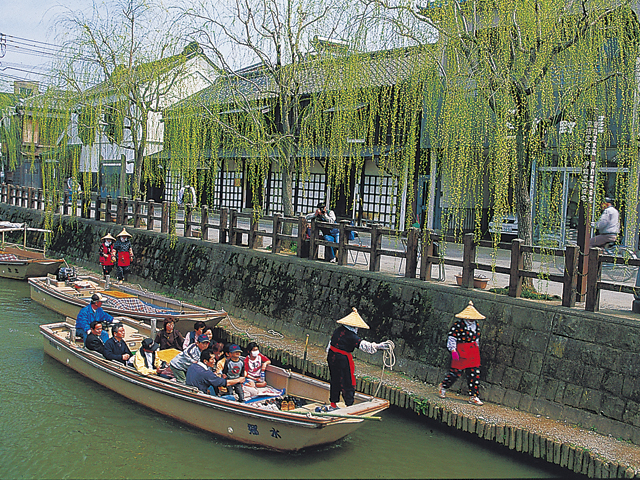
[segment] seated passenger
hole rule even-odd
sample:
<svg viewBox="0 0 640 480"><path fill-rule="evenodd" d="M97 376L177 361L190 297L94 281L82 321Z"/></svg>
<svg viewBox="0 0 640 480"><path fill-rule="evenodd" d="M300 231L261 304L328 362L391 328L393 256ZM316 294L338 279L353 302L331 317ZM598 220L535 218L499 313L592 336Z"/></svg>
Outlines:
<svg viewBox="0 0 640 480"><path fill-rule="evenodd" d="M223 347L223 354L216 363L215 369L215 373L220 376L222 375L222 371L225 365L229 358L229 349L232 344L226 343ZM228 393L226 387L219 387L218 394L223 395Z"/></svg>
<svg viewBox="0 0 640 480"><path fill-rule="evenodd" d="M108 332L104 331L101 321L93 320L90 325L90 331L85 340L85 347L89 350L96 351L100 353L100 354L104 354L105 343L109 338L107 333Z"/></svg>
<svg viewBox="0 0 640 480"><path fill-rule="evenodd" d="M248 354L244 361L245 363L245 370L247 379L255 383L255 387L264 387L268 384L265 379L265 371L267 367L271 362L268 358L260 353L256 342L250 342L247 347L247 352Z"/></svg>
<svg viewBox="0 0 640 480"><path fill-rule="evenodd" d="M184 339L182 334L175 329L175 320L168 316L164 321L164 328L156 334L155 342L160 345L159 349L164 350L172 348L183 352Z"/></svg>
<svg viewBox="0 0 640 480"><path fill-rule="evenodd" d="M125 334L125 329L122 323L118 323L112 326L112 336L105 344L103 355L107 360L115 360L125 365L131 358L132 354L128 346L124 340Z"/></svg>
<svg viewBox="0 0 640 480"><path fill-rule="evenodd" d="M182 350L186 350L189 345L196 343L198 337L203 334L205 327L206 329L206 325L203 321L198 321L194 323L194 331L189 332L185 337Z"/></svg>
<svg viewBox="0 0 640 480"><path fill-rule="evenodd" d="M161 360L156 354L156 352L159 348L159 344L155 343L151 338L145 338L142 342L141 348L136 353L134 357L133 364L134 368L142 375L158 375L161 371Z"/></svg>
<svg viewBox="0 0 640 480"><path fill-rule="evenodd" d="M246 377L244 363L240 357L241 349L237 344L232 344L229 348L229 357L226 361L222 371L222 377L227 379L227 381ZM244 401L244 395L243 388L241 383L236 383L231 388L237 395L239 403ZM228 389L228 393L232 392Z"/></svg>
<svg viewBox="0 0 640 480"><path fill-rule="evenodd" d="M84 342L90 329L91 322L95 320L101 322L105 322L109 324L113 323L113 317L105 312L101 307L102 303L106 298L98 293L94 293L91 298L90 303L81 309L78 314L76 320L76 337L80 337Z"/></svg>
<svg viewBox="0 0 640 480"><path fill-rule="evenodd" d="M198 362L189 366L186 376L186 385L197 387L203 393L211 393L210 388L214 388L224 386L230 386L244 382L244 376L234 380L227 380L215 374L211 369L215 364L215 356L211 350L204 350L201 354Z"/></svg>
<svg viewBox="0 0 640 480"><path fill-rule="evenodd" d="M182 352L173 358L170 363L170 368L176 380L181 383L185 383L187 370L193 363L197 363L199 360L202 352L208 348L210 343L208 337L203 334L197 337L196 343L190 345Z"/></svg>

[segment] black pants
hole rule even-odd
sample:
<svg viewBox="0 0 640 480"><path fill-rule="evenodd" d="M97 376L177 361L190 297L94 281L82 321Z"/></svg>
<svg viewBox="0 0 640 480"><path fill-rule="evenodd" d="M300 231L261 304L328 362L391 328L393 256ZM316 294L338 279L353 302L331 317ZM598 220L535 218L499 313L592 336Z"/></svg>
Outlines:
<svg viewBox="0 0 640 480"><path fill-rule="evenodd" d="M114 267L114 265L102 265L103 275L110 275Z"/></svg>
<svg viewBox="0 0 640 480"><path fill-rule="evenodd" d="M117 266L116 269L117 280L123 280L125 279L125 275L128 275L130 271L130 266Z"/></svg>
<svg viewBox="0 0 640 480"><path fill-rule="evenodd" d="M463 372L465 372L468 380L468 388L470 396L478 396L479 391L480 367L472 367L462 370L451 368L445 377L442 384L445 389L450 388L461 376Z"/></svg>
<svg viewBox="0 0 640 480"><path fill-rule="evenodd" d="M331 351L329 350L327 358L330 374L330 403L336 403L339 401L341 392L346 406L351 406L354 402L355 387L352 383L352 376L349 361L345 355Z"/></svg>

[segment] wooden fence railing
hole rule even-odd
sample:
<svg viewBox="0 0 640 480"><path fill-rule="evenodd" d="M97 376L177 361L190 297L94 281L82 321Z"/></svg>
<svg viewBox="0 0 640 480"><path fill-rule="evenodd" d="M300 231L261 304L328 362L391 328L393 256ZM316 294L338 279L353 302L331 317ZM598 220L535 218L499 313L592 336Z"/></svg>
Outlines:
<svg viewBox="0 0 640 480"><path fill-rule="evenodd" d="M347 266L349 255L358 254L368 255L369 271L380 272L381 260L384 256L399 258L404 262L404 277L416 279L419 266L419 278L424 281L431 281L432 266L449 265L461 268L461 287L473 288L476 270L494 272L509 276L508 296L521 297L523 280L527 278L540 278L540 272L524 269L524 257L526 253L550 255L564 258L564 270L562 274L544 273L544 280L563 284L562 306L574 307L577 299L578 267L581 253L576 245L568 245L564 249L529 246L519 239L495 245L489 241L475 241L472 233L463 235L463 259L446 257L436 252L438 243L445 242L456 243L456 238L441 236L432 231L413 228L401 233L379 225L355 226L345 219L336 225L313 220L309 224L304 217L260 216L225 208L215 211L204 205L196 209L188 206L172 208L170 202L155 203L151 201L132 200L124 197L102 199L94 193L86 196L81 193L71 196L67 192L60 197L44 194L42 190L5 184L0 184L0 202L29 209L44 210L48 207L64 215L73 215L104 222L156 230L166 234L173 231L187 237L198 237L204 241L213 241L212 231L217 231L218 243L242 246L254 249L261 247L263 238L271 238L271 253L280 253L284 241L297 245L297 256L303 256L303 246L307 241L310 260L319 260L319 246L335 248L338 265ZM602 263L624 264L640 267L640 260L629 260L603 255L600 248L592 248L589 253L585 310L598 312L601 289L634 294L640 289L620 284L601 282ZM478 246L510 250L509 266L476 262ZM338 242L331 242L324 239L321 233L322 228L339 228ZM363 245L349 240L351 233L370 236L370 245ZM271 229L259 230L261 225L270 225ZM385 237L392 240L385 247L383 241ZM388 248L395 243L400 248Z"/></svg>

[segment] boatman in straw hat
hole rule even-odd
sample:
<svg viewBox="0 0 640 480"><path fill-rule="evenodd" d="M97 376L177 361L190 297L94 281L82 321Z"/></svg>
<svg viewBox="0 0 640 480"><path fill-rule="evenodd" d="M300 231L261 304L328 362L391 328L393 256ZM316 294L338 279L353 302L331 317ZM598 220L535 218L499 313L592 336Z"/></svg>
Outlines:
<svg viewBox="0 0 640 480"><path fill-rule="evenodd" d="M111 272L115 264L116 256L116 252L114 246L116 239L108 232L103 238L102 236L101 243L99 253L99 261L102 267L104 279L105 278L112 273Z"/></svg>
<svg viewBox="0 0 640 480"><path fill-rule="evenodd" d="M357 335L358 328L370 329L354 307L352 313L337 321L340 325L334 332L327 348L327 358L330 374L330 406L323 409L323 411L330 412L339 408L337 405L341 392L346 406L350 406L354 404L355 384L356 386L354 364L352 354L355 348L370 354L376 353L378 349L388 349L388 343L374 343L363 340Z"/></svg>
<svg viewBox="0 0 640 480"><path fill-rule="evenodd" d="M116 267L116 272L119 284L121 285L126 276L130 271L130 265L134 257L130 240L131 236L124 227L117 237L118 239L114 246L116 253L117 260Z"/></svg>
<svg viewBox="0 0 640 480"><path fill-rule="evenodd" d="M467 307L455 316L458 320L453 324L448 334L447 347L452 356L451 366L443 381L439 386L439 397L446 398L446 390L452 386L464 371L468 379L469 403L476 405L484 405L479 398L480 359L479 346L480 330L477 321L487 318L478 312L470 301Z"/></svg>

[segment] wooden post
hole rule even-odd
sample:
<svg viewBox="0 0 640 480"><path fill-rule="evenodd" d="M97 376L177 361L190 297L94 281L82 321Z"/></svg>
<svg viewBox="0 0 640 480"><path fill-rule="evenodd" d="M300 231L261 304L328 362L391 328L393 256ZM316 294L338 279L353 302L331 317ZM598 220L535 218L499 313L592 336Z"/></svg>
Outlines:
<svg viewBox="0 0 640 480"><path fill-rule="evenodd" d="M241 244L241 235L238 235L236 231L237 225L237 210L231 209L229 213L229 243L232 245L236 245ZM240 237L240 243L238 243L237 237Z"/></svg>
<svg viewBox="0 0 640 480"><path fill-rule="evenodd" d="M120 225L124 225L125 223L125 214L126 202L124 197L120 196L117 199L116 222L116 223Z"/></svg>
<svg viewBox="0 0 640 480"><path fill-rule="evenodd" d="M298 216L298 229L297 252L297 257L300 258L302 257L302 250L304 243L306 235L307 223L305 216Z"/></svg>
<svg viewBox="0 0 640 480"><path fill-rule="evenodd" d="M509 292L509 296L514 297L521 297L523 277L520 276L519 271L523 269L524 265L524 259L521 251L524 241L521 239L516 239L512 241L510 271Z"/></svg>
<svg viewBox="0 0 640 480"><path fill-rule="evenodd" d="M565 262L563 286L562 305L566 307L571 307L575 306L577 289L578 273L578 267L580 248L576 245L567 245L565 251Z"/></svg>
<svg viewBox="0 0 640 480"><path fill-rule="evenodd" d="M228 221L229 213L228 208L225 207L220 210L219 233L219 243L223 244L228 243Z"/></svg>
<svg viewBox="0 0 640 480"><path fill-rule="evenodd" d="M370 256L369 271L380 271L380 263L381 257L379 252L381 245L382 240L382 236L379 231L380 228L378 224L371 224L371 239Z"/></svg>
<svg viewBox="0 0 640 480"><path fill-rule="evenodd" d="M258 235L257 236L258 231L259 223L256 216L256 212L254 211L251 218L250 223L250 232L248 236L248 247L251 249L256 249L258 241L257 239Z"/></svg>
<svg viewBox="0 0 640 480"><path fill-rule="evenodd" d="M208 206L202 204L201 209L201 238L204 242L209 240L209 219Z"/></svg>
<svg viewBox="0 0 640 480"><path fill-rule="evenodd" d="M69 203L70 199L69 198L69 193L65 192L63 195L63 207L62 211L63 215L68 215L69 213Z"/></svg>
<svg viewBox="0 0 640 480"><path fill-rule="evenodd" d="M587 285L585 304L585 311L595 312L599 311L599 304L600 290L598 287L598 283L601 278L601 265L600 258L602 251L599 247L594 247L589 250L588 262Z"/></svg>
<svg viewBox="0 0 640 480"><path fill-rule="evenodd" d="M34 189L33 187L29 187L27 191L27 208L32 209L33 207L32 202L33 204Z"/></svg>
<svg viewBox="0 0 640 480"><path fill-rule="evenodd" d="M282 240L279 236L283 222L283 216L280 214L276 214L273 216L272 231L273 235L272 240L272 253L280 253L282 246Z"/></svg>
<svg viewBox="0 0 640 480"><path fill-rule="evenodd" d="M143 203L140 199L136 199L134 203L134 228L140 228L141 224L142 217L141 210Z"/></svg>
<svg viewBox="0 0 640 480"><path fill-rule="evenodd" d="M111 196L108 195L106 198L105 207L105 222L109 223L113 221L112 216L112 200Z"/></svg>
<svg viewBox="0 0 640 480"><path fill-rule="evenodd" d="M168 233L169 231L169 221L170 205L168 201L163 201L162 203L161 222L161 233Z"/></svg>
<svg viewBox="0 0 640 480"><path fill-rule="evenodd" d="M45 209L45 205L43 199L43 193L42 189L38 189L37 192L36 209L40 210L44 210Z"/></svg>
<svg viewBox="0 0 640 480"><path fill-rule="evenodd" d="M81 200L81 218L85 218L90 219L91 217L91 195L84 192L79 193Z"/></svg>
<svg viewBox="0 0 640 480"><path fill-rule="evenodd" d="M419 245L420 231L418 228L412 227L408 230L405 268L405 278L415 278L417 271L417 257Z"/></svg>
<svg viewBox="0 0 640 480"><path fill-rule="evenodd" d="M430 281L433 262L429 257L434 256L434 232L431 230L426 230L422 244L422 253L420 269L420 279L426 281Z"/></svg>
<svg viewBox="0 0 640 480"><path fill-rule="evenodd" d="M189 205L185 205L184 210L184 223L183 236L186 237L191 237L192 235L192 214L193 208Z"/></svg>
<svg viewBox="0 0 640 480"><path fill-rule="evenodd" d="M473 288L474 284L474 276L476 252L476 246L474 240L474 233L468 233L463 236L463 244L464 250L463 257L462 286L466 288Z"/></svg>
<svg viewBox="0 0 640 480"><path fill-rule="evenodd" d="M350 222L347 220L341 220L339 224L339 231L337 263L340 265L346 265L348 258L348 234L346 228Z"/></svg>
<svg viewBox="0 0 640 480"><path fill-rule="evenodd" d="M316 242L318 233L318 229L316 225L316 216L314 216L311 221L311 232L310 236L309 255L309 260L318 260L318 246Z"/></svg>
<svg viewBox="0 0 640 480"><path fill-rule="evenodd" d="M152 199L147 202L147 230L153 230L155 225L155 203Z"/></svg>

